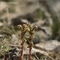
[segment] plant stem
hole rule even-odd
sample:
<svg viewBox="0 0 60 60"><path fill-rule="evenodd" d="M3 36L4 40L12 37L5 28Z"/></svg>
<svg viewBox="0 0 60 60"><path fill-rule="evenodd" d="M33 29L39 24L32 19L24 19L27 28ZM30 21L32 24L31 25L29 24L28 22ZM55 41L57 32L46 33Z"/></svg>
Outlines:
<svg viewBox="0 0 60 60"><path fill-rule="evenodd" d="M29 54L29 60L32 60L31 55L33 54L31 53L33 44L32 40L33 36L31 34L30 39L30 43Z"/></svg>
<svg viewBox="0 0 60 60"><path fill-rule="evenodd" d="M23 60L23 52L25 40L23 40L21 44L21 51L20 60Z"/></svg>

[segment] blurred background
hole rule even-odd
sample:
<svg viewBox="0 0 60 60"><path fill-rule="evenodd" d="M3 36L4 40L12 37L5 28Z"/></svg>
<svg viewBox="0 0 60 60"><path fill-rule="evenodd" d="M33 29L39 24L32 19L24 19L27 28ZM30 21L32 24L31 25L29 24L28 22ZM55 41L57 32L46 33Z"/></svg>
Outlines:
<svg viewBox="0 0 60 60"><path fill-rule="evenodd" d="M5 52L11 50L11 46L14 46L15 49L16 45L20 46L21 41L20 36L20 31L18 27L17 29L17 25L23 25L21 24L31 23L32 27L33 25L37 25L38 27L36 30L34 40L33 38L33 43L37 46L48 51L60 52L60 0L0 0L0 57L2 54L3 56ZM57 60L60 59L59 57Z"/></svg>

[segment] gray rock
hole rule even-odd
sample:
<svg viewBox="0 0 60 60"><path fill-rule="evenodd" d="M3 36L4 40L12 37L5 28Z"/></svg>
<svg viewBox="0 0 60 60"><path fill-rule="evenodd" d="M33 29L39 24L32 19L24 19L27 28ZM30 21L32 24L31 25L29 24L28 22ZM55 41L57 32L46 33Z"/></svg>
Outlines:
<svg viewBox="0 0 60 60"><path fill-rule="evenodd" d="M58 51L59 49L57 49L57 47L60 47L60 42L57 41L57 40L50 40L51 41L43 42L44 43L36 44L36 46L40 47L39 47L49 51L55 51L55 50ZM57 49L57 50L56 49Z"/></svg>
<svg viewBox="0 0 60 60"><path fill-rule="evenodd" d="M46 0L47 3L49 7L50 13L51 11L54 15L59 16L60 16L60 0Z"/></svg>
<svg viewBox="0 0 60 60"><path fill-rule="evenodd" d="M56 52L60 52L60 45L58 46L53 50Z"/></svg>
<svg viewBox="0 0 60 60"><path fill-rule="evenodd" d="M8 6L5 2L0 2L0 11L1 11Z"/></svg>

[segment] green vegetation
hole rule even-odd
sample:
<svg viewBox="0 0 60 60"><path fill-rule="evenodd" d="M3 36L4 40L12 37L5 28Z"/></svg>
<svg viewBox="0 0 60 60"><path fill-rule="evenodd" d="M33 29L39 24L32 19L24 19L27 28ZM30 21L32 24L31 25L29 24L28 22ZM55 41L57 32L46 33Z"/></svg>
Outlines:
<svg viewBox="0 0 60 60"><path fill-rule="evenodd" d="M52 32L52 38L54 39L58 36L59 36L60 24L59 20L53 20Z"/></svg>
<svg viewBox="0 0 60 60"><path fill-rule="evenodd" d="M44 17L42 10L39 9L38 11L39 15L39 18L43 20L43 15Z"/></svg>

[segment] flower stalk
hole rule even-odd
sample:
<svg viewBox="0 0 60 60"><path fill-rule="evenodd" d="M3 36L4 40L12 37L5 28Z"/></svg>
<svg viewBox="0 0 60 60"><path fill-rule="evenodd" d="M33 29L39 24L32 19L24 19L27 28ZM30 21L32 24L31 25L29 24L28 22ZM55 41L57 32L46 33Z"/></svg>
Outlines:
<svg viewBox="0 0 60 60"><path fill-rule="evenodd" d="M37 27L38 26L33 26L33 27L29 24L28 23L29 30L30 28L29 33L30 34L29 41L29 60L32 60L32 56L31 58L32 54L32 50L33 44L32 39L34 38L33 35L34 37L34 32Z"/></svg>
<svg viewBox="0 0 60 60"><path fill-rule="evenodd" d="M33 35L34 37L34 32L37 27L38 26L31 26L31 24L24 24L21 26L22 25L17 26L21 29L21 38L22 42L21 45L21 49L20 60L23 60L23 52L24 48L25 38L24 37L26 32L28 32L30 34L29 39L29 60L32 60L32 56L31 58L32 54L32 50L33 44L32 39L34 38Z"/></svg>
<svg viewBox="0 0 60 60"><path fill-rule="evenodd" d="M20 60L23 60L23 55L24 45L25 41L24 36L26 32L26 28L27 28L26 24L23 24L23 26L20 25L18 26L21 30L21 38L22 42L21 45L21 49Z"/></svg>

